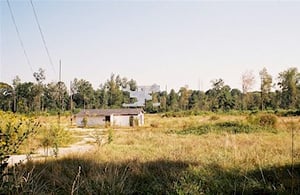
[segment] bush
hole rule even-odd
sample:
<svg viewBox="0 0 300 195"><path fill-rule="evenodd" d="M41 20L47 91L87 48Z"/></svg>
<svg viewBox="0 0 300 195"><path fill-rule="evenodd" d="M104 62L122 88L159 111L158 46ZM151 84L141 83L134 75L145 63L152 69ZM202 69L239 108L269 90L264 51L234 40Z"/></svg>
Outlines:
<svg viewBox="0 0 300 195"><path fill-rule="evenodd" d="M150 126L154 128L158 128L159 126L159 124L156 120L155 122L151 122L150 125Z"/></svg>
<svg viewBox="0 0 300 195"><path fill-rule="evenodd" d="M214 121L219 120L221 118L219 116L215 115L214 115L210 117L209 120Z"/></svg>
<svg viewBox="0 0 300 195"><path fill-rule="evenodd" d="M183 117L194 116L205 115L211 112L202 111L194 110L187 110L185 111L181 111L173 112L175 111L170 112L166 112L160 116L163 117L168 117L166 118L173 117Z"/></svg>
<svg viewBox="0 0 300 195"><path fill-rule="evenodd" d="M82 122L81 120L82 125L84 128L87 127L87 121L88 123L87 117L83 117Z"/></svg>
<svg viewBox="0 0 300 195"><path fill-rule="evenodd" d="M41 138L40 139L41 144L47 152L47 156L48 154L48 149L51 148L53 149L53 152L56 157L58 154L58 147L65 146L71 143L72 141L72 137L70 132L61 127L55 125L51 125L50 127L45 128L44 127L40 133Z"/></svg>
<svg viewBox="0 0 300 195"><path fill-rule="evenodd" d="M113 129L109 128L108 133L108 144L112 143L113 139Z"/></svg>
<svg viewBox="0 0 300 195"><path fill-rule="evenodd" d="M254 125L258 125L262 127L269 127L276 128L277 123L278 119L277 119L276 115L272 114L269 114L265 113L267 114L262 114L252 115L248 116L247 119L249 123Z"/></svg>
<svg viewBox="0 0 300 195"><path fill-rule="evenodd" d="M300 116L300 110L276 110L275 113L277 116L282 116L286 117L291 116Z"/></svg>
<svg viewBox="0 0 300 195"><path fill-rule="evenodd" d="M0 190L1 188L0 194L5 194L6 190L12 188L14 184L9 182L9 179L14 176L10 173L9 173L7 169L9 156L17 152L22 144L28 137L36 132L40 125L39 123L34 121L34 119L21 116L22 115L17 115L9 113L0 112L0 142Z"/></svg>
<svg viewBox="0 0 300 195"><path fill-rule="evenodd" d="M265 115L261 115L257 118L259 118L259 125L262 126L275 127L277 123L277 117L275 115L271 114L263 114Z"/></svg>
<svg viewBox="0 0 300 195"><path fill-rule="evenodd" d="M221 122L213 124L205 124L197 126L194 126L183 128L183 130L176 131L172 130L168 132L172 133L176 132L175 133L184 135L188 134L192 134L199 135L210 133L210 132L215 133L221 133L225 132L230 133L252 133L256 132L265 131L275 133L277 132L277 130L269 126L267 127L263 127L256 125L243 122L235 121L228 121L226 122Z"/></svg>

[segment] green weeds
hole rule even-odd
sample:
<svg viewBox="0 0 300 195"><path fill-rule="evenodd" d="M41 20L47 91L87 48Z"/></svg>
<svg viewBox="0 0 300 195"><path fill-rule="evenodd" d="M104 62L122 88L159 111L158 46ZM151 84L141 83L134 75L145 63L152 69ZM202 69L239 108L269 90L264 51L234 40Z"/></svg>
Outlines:
<svg viewBox="0 0 300 195"><path fill-rule="evenodd" d="M112 143L112 142L114 138L114 133L112 128L109 128L108 133L108 144Z"/></svg>
<svg viewBox="0 0 300 195"><path fill-rule="evenodd" d="M200 135L210 133L234 133L232 134L241 133L246 133L265 132L269 132L276 133L277 131L275 128L257 125L253 125L248 123L236 121L229 121L227 122L219 122L211 124L205 124L197 126L194 126L188 127L182 130L176 131L172 130L168 132L172 133L176 132L175 133L183 135L190 134Z"/></svg>
<svg viewBox="0 0 300 195"><path fill-rule="evenodd" d="M73 140L71 133L63 128L56 125L52 125L48 127L44 127L39 133L39 141L40 143L43 147L47 154L48 156L48 152L49 148L52 148L53 150L54 155L57 156L59 151L58 152L58 147L65 146L66 146L72 143L72 138Z"/></svg>
<svg viewBox="0 0 300 195"><path fill-rule="evenodd" d="M11 188L15 186L16 184L10 181L13 176L8 169L8 160L11 155L17 153L20 147L23 143L31 134L35 134L40 126L40 124L34 121L34 119L21 116L17 116L13 114L0 112L0 119L1 117L0 126L0 183L0 194L6 193Z"/></svg>

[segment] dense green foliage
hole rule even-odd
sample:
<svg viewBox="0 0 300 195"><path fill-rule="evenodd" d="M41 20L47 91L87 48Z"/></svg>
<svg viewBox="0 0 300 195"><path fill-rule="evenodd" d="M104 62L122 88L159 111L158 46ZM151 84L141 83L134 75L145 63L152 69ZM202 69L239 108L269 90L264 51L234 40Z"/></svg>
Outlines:
<svg viewBox="0 0 300 195"><path fill-rule="evenodd" d="M215 111L246 110L267 110L290 109L295 110L300 109L300 74L296 68L290 68L278 74L278 83L273 83L273 80L265 68L259 72L260 80L260 91L249 91L254 83L254 75L249 73L242 75L242 91L238 89L233 89L228 85L226 85L223 79L216 79L211 81L213 87L206 91L192 90L187 87L181 87L177 93L173 88L169 93L165 91L154 93L152 95L152 100L146 102L144 109L148 112L153 113L157 112L194 110L197 111ZM89 81L75 78L71 83L69 93L65 83L59 82L44 83L45 77L45 73L41 68L38 72L34 73L35 83L31 82L22 82L17 76L13 81L12 87L6 83L0 83L0 109L5 111L32 112L48 111L53 112L57 112L60 110L68 110L73 111L77 109L90 108L121 108L123 103L132 103L136 100L130 97L125 88L133 90L137 90L137 83L133 79L129 80L125 77L121 77L113 74L104 84L100 84L96 90ZM160 107L153 107L153 103L160 103ZM277 86L276 91L271 90L273 86Z"/></svg>
<svg viewBox="0 0 300 195"><path fill-rule="evenodd" d="M15 115L11 113L6 113L0 112L0 119L1 117L0 124L0 165L0 193L8 187L12 187L8 182L7 178L9 177L9 173L7 171L8 162L9 156L17 152L22 143L28 138L30 134L35 134L40 125L38 123L34 122L34 120L26 117Z"/></svg>

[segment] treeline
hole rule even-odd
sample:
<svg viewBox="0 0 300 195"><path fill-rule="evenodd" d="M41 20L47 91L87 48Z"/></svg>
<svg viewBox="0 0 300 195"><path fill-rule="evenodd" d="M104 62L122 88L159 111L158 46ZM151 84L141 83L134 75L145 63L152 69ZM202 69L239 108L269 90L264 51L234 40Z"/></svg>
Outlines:
<svg viewBox="0 0 300 195"><path fill-rule="evenodd" d="M25 113L23 112L57 111L62 110L62 111L79 109L104 108L120 108L124 102L128 103L134 100L130 100L129 92L122 91L122 88L128 87L132 90L136 90L137 86L136 82L133 79L129 80L125 77L121 78L118 74L116 77L113 73L110 78L104 84L100 84L99 88L95 90L89 81L75 78L68 87L64 82L58 82L44 83L46 77L43 69L39 69L39 71L34 73L33 75L36 81L35 83L31 82L21 82L21 79L17 75L13 80L11 85L6 83L0 82L0 110L18 112Z"/></svg>
<svg viewBox="0 0 300 195"><path fill-rule="evenodd" d="M145 101L145 108L146 112L159 112L189 110L218 111L241 110L265 110L288 109L300 109L300 74L297 68L292 67L279 73L276 79L279 82L274 82L274 80L265 68L259 72L260 80L260 91L251 91L255 81L253 72L245 72L242 76L242 90L237 89L233 89L221 79L211 80L212 88L206 91L192 90L182 86L179 91L171 90L170 92L164 91L152 94L152 101ZM137 89L137 84L135 80L113 74L105 83L99 85L99 88L94 89L89 81L75 78L68 87L64 82L57 82L45 83L45 73L43 69L39 69L39 71L33 74L36 82L22 82L18 76L13 79L12 86L6 83L0 82L0 110L25 113L30 112L51 112L81 109L88 108L121 108L123 103L134 103L135 99L130 98L129 92L123 91L124 88ZM160 103L160 107L154 107L152 103Z"/></svg>

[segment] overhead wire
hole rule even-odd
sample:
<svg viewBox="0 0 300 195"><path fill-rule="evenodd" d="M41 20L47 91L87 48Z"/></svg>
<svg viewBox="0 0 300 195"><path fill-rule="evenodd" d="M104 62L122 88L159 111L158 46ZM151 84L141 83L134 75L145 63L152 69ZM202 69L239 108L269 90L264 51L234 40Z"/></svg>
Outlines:
<svg viewBox="0 0 300 195"><path fill-rule="evenodd" d="M13 21L16 31L20 44L23 50L24 55L26 59L28 66L29 66L32 73L33 75L33 67L31 63L27 53L23 42L21 36L17 25L16 22L11 6L9 0L7 0L7 2L10 12L11 17Z"/></svg>
<svg viewBox="0 0 300 195"><path fill-rule="evenodd" d="M53 63L53 61L50 55L49 50L47 46L45 38L40 24L38 18L36 10L32 1L33 0L30 0L30 1L33 11L37 25L41 36L42 41L48 57L49 61L54 72L55 73L56 73Z"/></svg>

